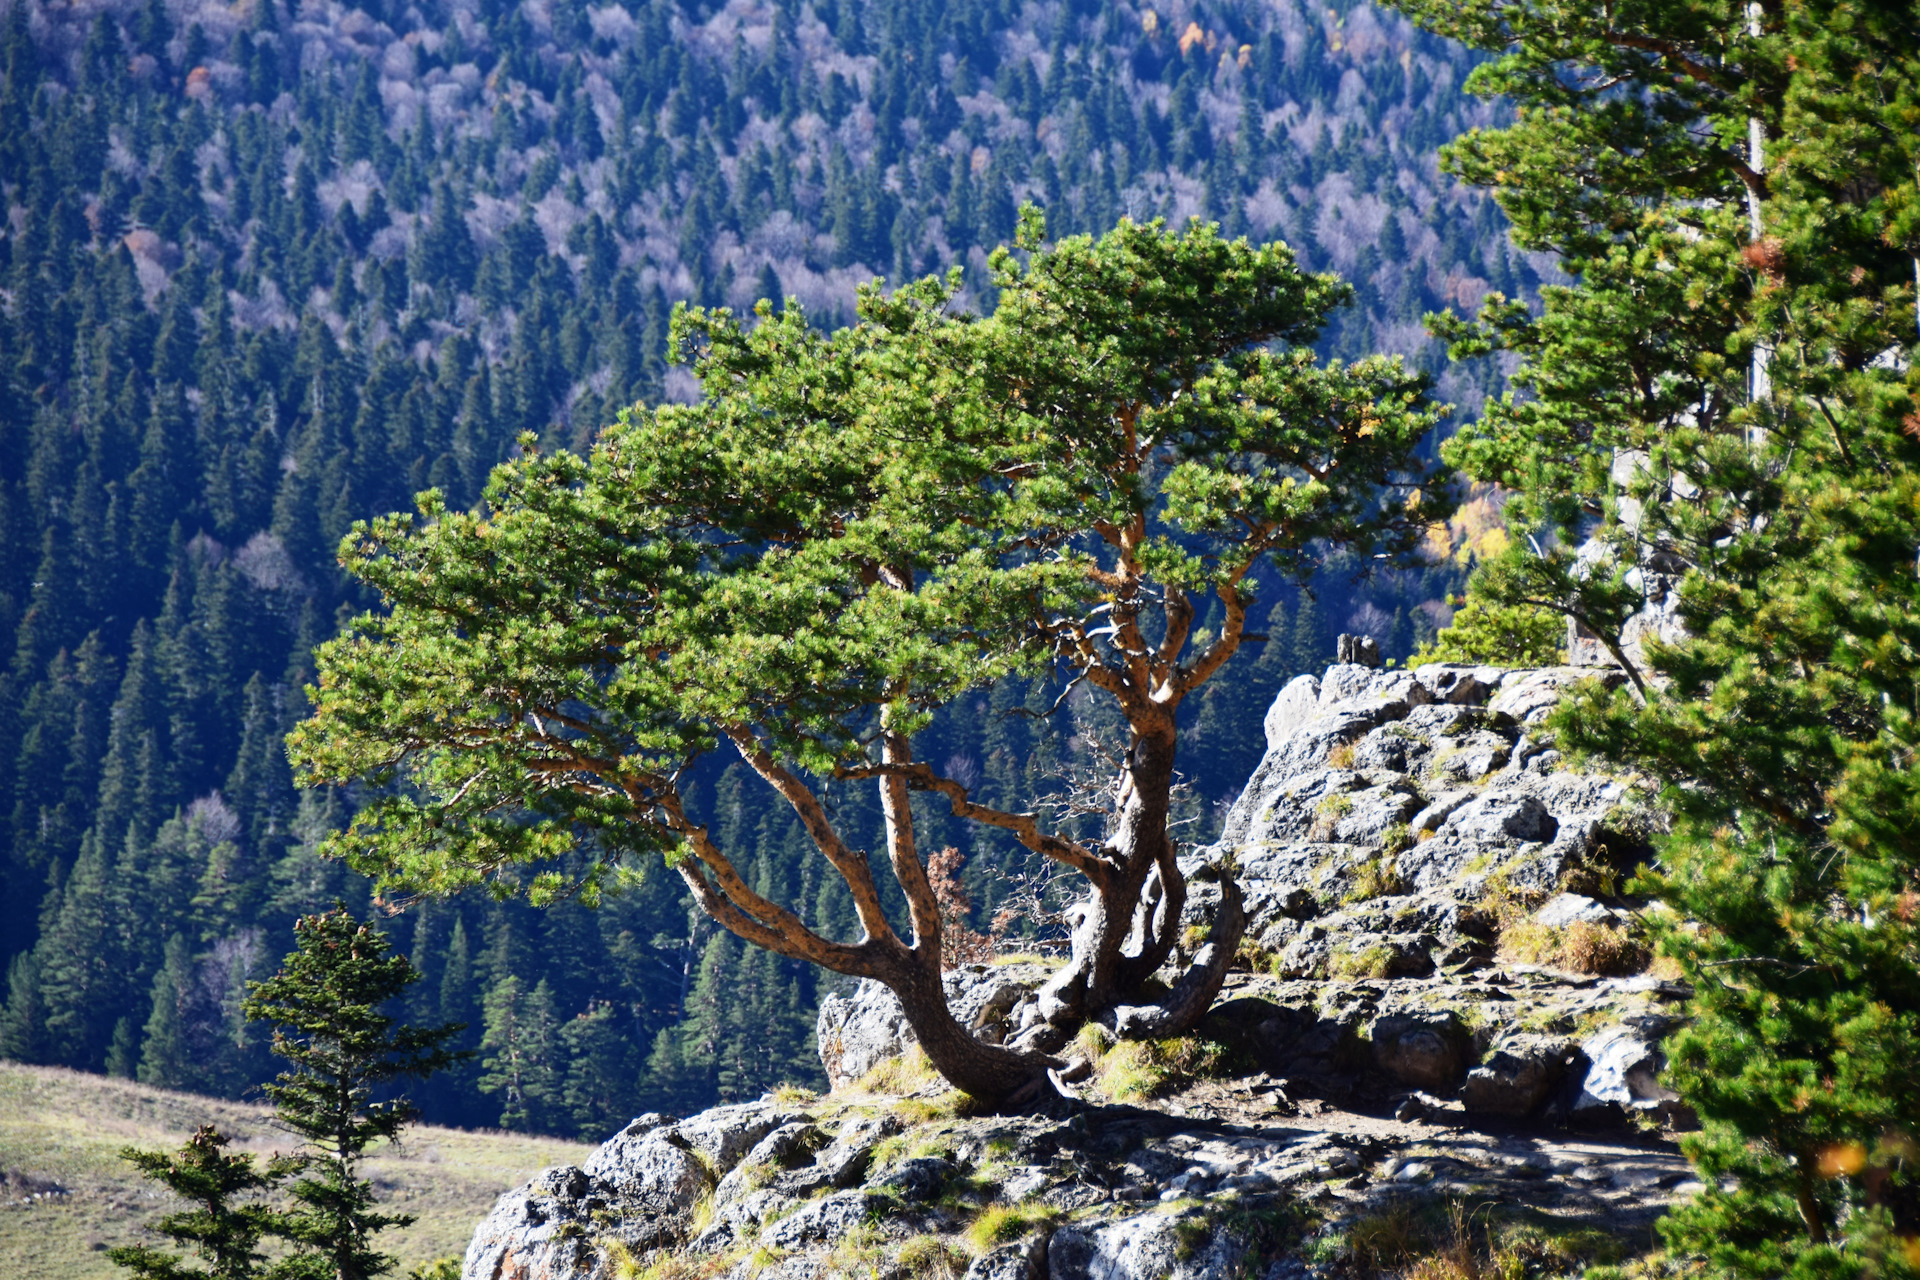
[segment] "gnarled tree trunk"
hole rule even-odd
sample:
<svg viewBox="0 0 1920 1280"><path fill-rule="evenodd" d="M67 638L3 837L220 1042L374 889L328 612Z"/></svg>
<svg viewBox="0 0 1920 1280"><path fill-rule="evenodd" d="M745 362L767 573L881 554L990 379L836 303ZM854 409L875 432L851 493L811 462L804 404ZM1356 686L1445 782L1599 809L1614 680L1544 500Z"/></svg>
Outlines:
<svg viewBox="0 0 1920 1280"><path fill-rule="evenodd" d="M1177 865L1175 844L1167 835L1176 741L1170 718L1164 732L1139 736L1128 759L1117 826L1108 843L1113 868L1108 875L1089 877L1093 886L1073 935L1071 961L1043 987L1040 999L1046 1025L1015 1042L1020 1047L1051 1051L1063 1045L1081 1023L1098 1020L1126 1038L1159 1038L1183 1034L1199 1021L1222 986L1244 931L1245 919L1239 888L1225 875L1223 904L1195 961L1162 1000L1138 1000L1142 986L1174 953L1187 894L1185 877Z"/></svg>

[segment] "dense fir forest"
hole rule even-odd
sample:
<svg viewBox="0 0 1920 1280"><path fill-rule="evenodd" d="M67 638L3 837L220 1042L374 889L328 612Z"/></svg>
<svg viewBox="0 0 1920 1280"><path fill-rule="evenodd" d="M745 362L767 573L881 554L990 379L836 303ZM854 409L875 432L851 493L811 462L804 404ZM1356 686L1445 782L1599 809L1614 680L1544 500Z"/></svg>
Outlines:
<svg viewBox="0 0 1920 1280"><path fill-rule="evenodd" d="M855 284L965 265L971 299L982 302L986 249L1010 236L1021 201L1043 205L1054 235L1102 230L1122 216L1217 219L1229 233L1288 240L1309 264L1353 278L1360 300L1323 339L1328 354L1411 353L1466 417L1487 391L1426 341L1422 313L1533 290L1547 261L1511 250L1494 204L1437 173L1435 148L1493 110L1459 92L1470 55L1366 4L1174 4L1163 11L1106 0L812 0L579 4L571 0L304 0L121 0L59 7L14 0L0 21L0 537L0 824L0 950L8 966L0 1054L230 1095L271 1074L262 1040L238 1012L245 988L288 950L292 918L340 899L363 910L365 884L313 852L348 800L295 792L281 738L304 713L311 648L368 603L334 566L333 549L354 520L406 506L427 486L469 505L522 431L577 447L626 403L689 396L691 377L668 361L667 318L678 300L742 307L779 297L827 327L849 320ZM410 1017L466 1021L474 1060L434 1081L423 1101L431 1121L601 1136L639 1107L688 1108L818 1074L809 1037L822 979L697 920L671 875L600 907L542 912L475 899L395 914L387 925L426 975ZM1271 584L1266 634L1190 713L1191 838L1203 840L1259 755L1261 713L1284 678L1328 661L1337 631L1371 632L1401 657L1432 630L1461 574L1450 563L1417 578L1352 585L1336 565L1312 595ZM1055 690L1005 688L937 723L925 750L1000 802L1044 792L1057 762L1098 749L1071 700L1048 720ZM790 814L717 765L702 787L710 818L770 891L851 925L844 887L809 864ZM1013 854L950 824L982 924L1005 894Z"/></svg>

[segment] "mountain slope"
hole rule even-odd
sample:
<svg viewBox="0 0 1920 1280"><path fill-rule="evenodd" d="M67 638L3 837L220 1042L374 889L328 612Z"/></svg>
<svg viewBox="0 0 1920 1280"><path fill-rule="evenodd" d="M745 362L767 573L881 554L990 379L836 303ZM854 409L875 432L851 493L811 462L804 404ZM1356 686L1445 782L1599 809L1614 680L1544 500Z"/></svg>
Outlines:
<svg viewBox="0 0 1920 1280"><path fill-rule="evenodd" d="M671 305L792 296L824 325L848 319L857 282L967 264L970 297L984 302L984 251L1008 233L1019 201L1043 203L1055 234L1103 229L1121 215L1219 218L1230 231L1288 238L1308 261L1355 277L1361 300L1323 339L1331 354L1405 350L1438 371L1440 392L1470 413L1485 388L1441 359L1417 326L1421 311L1536 283L1536 265L1508 251L1493 206L1437 176L1433 149L1492 110L1459 94L1469 56L1372 6L1232 3L1169 6L993 0L731 4L306 0L113 0L82 7L9 0L0 29L0 537L0 795L0 954L9 970L0 1054L232 1094L265 1070L261 1042L236 1022L237 992L279 953L294 915L367 890L311 851L345 800L296 794L279 744L303 710L310 649L368 602L338 574L331 553L354 520L406 506L428 485L467 505L522 431L575 448L624 404L689 392L665 347ZM678 886L665 876L612 911L536 917L501 903L456 903L393 922L425 974L415 1014L499 1027L524 1021L540 1029L544 1128L585 1132L647 1099L690 1106L803 1072L815 974L749 955L689 918ZM1355 587L1331 580L1317 602L1272 583L1268 650L1194 706L1187 734L1201 835L1246 770L1263 705L1287 674L1323 665L1339 630L1372 631L1401 655L1434 623L1457 569ZM1031 797L1074 733L1070 707L1048 731L967 715L940 729L939 745L1014 798ZM747 806L731 827L771 885L835 928L852 920L844 894L810 878L797 829L715 776L712 803ZM476 1062L426 1099L435 1118L480 1125L501 1114ZM956 832L984 920L1012 853Z"/></svg>

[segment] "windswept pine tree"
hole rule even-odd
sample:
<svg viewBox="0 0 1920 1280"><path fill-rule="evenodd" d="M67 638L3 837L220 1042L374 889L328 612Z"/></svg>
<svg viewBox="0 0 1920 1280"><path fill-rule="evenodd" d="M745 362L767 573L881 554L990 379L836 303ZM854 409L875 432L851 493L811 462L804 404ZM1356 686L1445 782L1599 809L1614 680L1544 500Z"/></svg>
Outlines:
<svg viewBox="0 0 1920 1280"><path fill-rule="evenodd" d="M1149 989L1178 939L1188 887L1173 831L1180 710L1244 644L1258 572L1307 579L1335 547L1365 562L1404 563L1449 513L1444 474L1422 463L1418 447L1444 413L1396 358L1321 362L1309 348L1347 286L1301 270L1288 249L1124 220L1107 235L1046 242L1044 216L1026 206L1017 243L991 259L999 304L984 317L953 313L961 270L891 293L863 290L860 323L826 338L763 304L750 330L725 311L677 313L676 341L693 355L706 395L700 404L631 412L586 457L535 454L495 472L485 513L454 513L429 494L419 513L359 526L345 561L383 600L321 651L314 714L288 741L308 783L384 788L328 846L389 891L434 898L478 887L545 905L568 895L594 902L665 858L705 914L754 947L889 988L933 1065L959 1089L996 1105L1031 1096L1081 1024L1098 1020L1123 1037L1154 1040L1190 1031L1221 989L1245 920L1230 866L1213 868L1223 893L1204 946L1170 990ZM1039 992L1042 1023L1007 1046L979 1041L955 1020L942 989L942 923L911 801L917 791L961 823L1003 834L1085 885L1068 961ZM937 711L1018 677L1063 698L1083 683L1115 741L1088 832L984 803L913 742ZM827 932L794 912L789 867L747 862L689 810L685 779L722 743L795 822L854 903L855 927ZM876 790L890 890L906 900L907 930L891 920L858 825L834 814L831 787ZM515 1005L501 1007L501 1078L528 1100L515 1031L537 1025ZM730 1093L761 1042L735 1038L717 1083ZM757 964L736 985L753 1005Z"/></svg>

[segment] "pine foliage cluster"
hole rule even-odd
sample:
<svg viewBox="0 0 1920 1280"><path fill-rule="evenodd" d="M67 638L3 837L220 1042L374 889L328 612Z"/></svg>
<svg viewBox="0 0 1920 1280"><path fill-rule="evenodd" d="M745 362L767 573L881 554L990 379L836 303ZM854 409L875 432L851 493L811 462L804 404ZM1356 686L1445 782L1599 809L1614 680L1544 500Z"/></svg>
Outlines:
<svg viewBox="0 0 1920 1280"><path fill-rule="evenodd" d="M1511 126L1469 134L1442 152L1449 168L1497 193L1522 244L1559 253L1572 284L1544 289L1537 309L1496 300L1473 322L1445 322L1460 354L1503 350L1519 357L1510 393L1446 447L1465 472L1516 491L1505 511L1521 533L1475 580L1492 613L1549 609L1581 622L1624 662L1632 682L1611 695L1590 686L1550 721L1562 748L1658 779L1672 821L1655 865L1632 886L1671 909L1652 918L1661 949L1694 989L1687 1025L1668 1040L1668 1081L1704 1121L1684 1142L1705 1186L1661 1225L1666 1240L1691 1273L1719 1277L1911 1277L1920 1265L1920 575L1920 8L1901 0L1818 0L1805 4L1667 3L1575 13L1558 4L1405 0L1423 22L1500 53L1469 84L1518 103ZM1630 633L1650 601L1681 625Z"/></svg>
<svg viewBox="0 0 1920 1280"><path fill-rule="evenodd" d="M1339 355L1402 349L1441 369L1440 394L1471 409L1495 374L1449 367L1418 327L1423 310L1532 288L1546 259L1509 251L1495 205L1437 172L1436 145L1499 110L1460 94L1471 54L1363 5L887 4L371 4L130 0L82 9L12 0L0 18L0 492L0 701L0 1054L231 1094L265 1073L265 1047L239 1003L296 917L366 891L313 850L347 815L293 789L281 740L303 713L312 647L367 602L332 560L351 521L407 506L427 486L466 506L523 429L578 447L623 404L689 394L665 343L672 305L796 297L822 325L850 317L855 282L963 262L973 297L1021 199L1046 205L1055 233L1102 229L1124 214L1216 217L1228 232L1288 238L1309 266L1348 274L1360 297L1322 341ZM425 908L395 923L428 981L411 996L421 1020L467 1020L480 1058L431 1084L423 1101L435 1121L592 1129L649 1098L693 1105L815 1070L806 1047L816 979L689 926L685 902L667 879L593 915L571 907L542 918L486 901ZM1339 630L1369 631L1402 656L1427 634L1458 574L1451 568L1352 590L1269 592L1271 642L1188 712L1200 835L1256 757L1260 708L1285 676L1324 664ZM1031 795L1057 761L997 705L937 729L939 751L1013 795ZM794 831L759 813L741 817L772 887L813 895ZM984 924L1007 851L968 848L965 878Z"/></svg>

